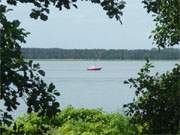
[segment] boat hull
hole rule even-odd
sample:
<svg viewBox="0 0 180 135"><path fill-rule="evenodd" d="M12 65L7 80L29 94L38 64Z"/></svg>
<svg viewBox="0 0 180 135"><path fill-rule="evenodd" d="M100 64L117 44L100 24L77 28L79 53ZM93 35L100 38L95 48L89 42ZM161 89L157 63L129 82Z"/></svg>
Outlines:
<svg viewBox="0 0 180 135"><path fill-rule="evenodd" d="M86 70L93 71L101 70L103 68L89 68Z"/></svg>

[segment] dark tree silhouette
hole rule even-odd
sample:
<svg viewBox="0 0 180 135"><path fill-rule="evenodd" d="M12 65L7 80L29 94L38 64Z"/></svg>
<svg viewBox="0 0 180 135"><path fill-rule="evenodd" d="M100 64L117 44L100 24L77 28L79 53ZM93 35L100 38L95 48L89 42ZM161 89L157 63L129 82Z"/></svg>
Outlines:
<svg viewBox="0 0 180 135"><path fill-rule="evenodd" d="M57 102L55 97L60 95L58 91L55 88L54 84L48 84L44 82L42 77L45 76L45 71L41 70L39 64L35 64L31 61L25 61L22 55L20 43L26 43L25 37L30 33L25 32L24 28L20 28L20 21L16 20L10 21L7 20L6 15L7 12L12 11L6 6L11 5L18 6L19 3L26 4L33 4L32 10L29 17L36 19L40 18L42 20L46 21L50 12L50 5L52 5L60 10L63 8L70 9L71 5L77 8L76 2L78 1L74 0L70 1L71 0L6 0L6 3L0 3L0 23L1 27L0 36L0 40L1 64L1 77L0 84L1 82L0 97L0 101L1 105L0 112L0 127L4 124L10 125L12 121L12 117L9 112L16 110L19 104L18 99L21 98L24 100L28 107L27 113L33 112L37 112L41 116L47 115L47 116L51 117L61 110L59 108L59 103ZM114 18L121 22L122 10L125 4L123 1L109 0L100 1L98 0L91 0L92 3L100 4L110 18Z"/></svg>
<svg viewBox="0 0 180 135"><path fill-rule="evenodd" d="M133 118L131 120L133 124L138 125L142 129L141 134L180 134L180 65L178 64L173 68L171 72L168 72L161 75L156 74L154 76L150 74L150 68L154 66L148 61L138 74L138 78L132 78L124 82L130 84L130 87L135 87L136 91L135 90L136 96L132 102L124 106L127 107L126 113ZM148 12L152 12L155 18L154 21L156 23L154 32L153 30L154 43L158 45L158 47L165 47L179 45L180 39L180 0L144 0L143 2Z"/></svg>

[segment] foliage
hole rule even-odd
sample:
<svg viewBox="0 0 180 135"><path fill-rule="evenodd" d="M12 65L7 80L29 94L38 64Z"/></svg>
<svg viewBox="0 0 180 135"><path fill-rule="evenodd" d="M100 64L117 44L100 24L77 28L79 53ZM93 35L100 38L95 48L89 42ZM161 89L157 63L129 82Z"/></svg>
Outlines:
<svg viewBox="0 0 180 135"><path fill-rule="evenodd" d="M88 132L83 134L90 134L89 131L100 132L104 133L109 132L113 134L117 133L111 125L103 125L103 122L90 124L82 119L76 121L71 119L63 124L56 118L52 122L47 116L51 117L59 111L59 103L56 102L55 95L59 95L53 84L48 85L41 79L45 74L43 70L40 69L38 64L33 64L32 61L25 62L20 51L20 43L25 43L25 37L29 34L19 27L21 23L17 20L11 21L7 21L5 14L8 10L2 3L0 6L0 25L2 25L0 36L1 48L0 47L1 59L1 82L0 101L4 103L5 109L6 110L0 109L0 126L6 126L1 124L4 123L9 125L12 119L12 117L8 112L15 110L19 104L18 97L23 98L28 106L28 112L38 112L38 114L45 117L40 118L35 114L35 119L29 118L37 123L34 128L34 123L22 130L23 126L14 125L13 131L12 135L18 132L34 131L31 134L46 132L51 127L48 123L48 119L53 124L54 121L62 125L56 129L58 132L67 134L75 132L76 133L83 133L85 128ZM170 73L163 74L160 76L156 75L152 76L148 74L151 64L147 63L146 65L139 74L139 78L135 79L130 79L128 83L130 83L137 89L136 93L138 97L137 101L127 105L129 108L128 114L133 116L132 121L135 124L142 124L143 133L177 133L178 130L179 108L179 66L178 64ZM180 14L179 10L180 8L180 0L143 0L143 2L148 11L153 13L155 17L156 27L153 32L154 36L154 42L160 47L173 46L179 44L180 38L180 22L179 18ZM33 4L34 6L30 15L32 18L37 19L39 18L44 21L48 19L48 14L50 13L49 6L53 5L60 10L64 7L69 10L71 6L77 7L76 0L68 1L70 0L6 0L7 3L11 5L17 5L20 3ZM125 4L123 1L109 0L100 1L98 0L91 0L91 2L100 4L106 12L107 15L111 18L115 18L121 22L122 10ZM110 122L110 117L107 123L114 125ZM78 124L75 128L73 124ZM87 123L82 125L82 122L86 122ZM32 130L28 130L30 126ZM101 131L100 129L96 127L101 127ZM116 121L120 123L120 120ZM156 122L160 122L160 125ZM26 125L26 123L22 125Z"/></svg>
<svg viewBox="0 0 180 135"><path fill-rule="evenodd" d="M28 108L27 113L34 112L38 112L39 115L46 115L51 117L57 112L59 112L59 104L54 97L59 95L59 92L55 88L55 87L52 83L48 85L44 82L42 77L46 75L42 69L41 71L39 64L35 64L31 61L25 61L21 53L20 43L26 43L25 38L28 34L24 29L20 28L20 22L17 20L12 21L8 21L5 15L5 13L9 11L6 6L0 4L0 23L3 26L1 30L0 41L1 66L1 70L0 74L1 78L0 83L1 83L0 96L0 105L4 104L4 108L0 108L0 128L4 124L11 124L12 117L9 112L15 111L20 103L18 102L19 98L23 99L27 105Z"/></svg>
<svg viewBox="0 0 180 135"><path fill-rule="evenodd" d="M166 48L160 51L159 50L154 48L150 50L142 49L131 50L121 49L108 49L110 50L102 49L69 49L49 48L22 48L21 50L24 57L28 59L93 59L112 60L118 59L125 60L140 60L138 59L144 60L145 57L148 57L149 59L156 60L160 60L164 59L169 60L176 60L180 59L180 49L170 48L166 49Z"/></svg>
<svg viewBox="0 0 180 135"><path fill-rule="evenodd" d="M16 120L16 127L19 131L19 133L23 133L27 135L38 134L40 134L45 133L45 134L50 135L103 135L133 135L133 127L130 125L129 120L127 117L122 115L118 113L114 113L110 114L104 113L100 110L94 109L75 109L71 107L68 107L60 113L59 113L52 119L46 118L42 119L42 118L35 114L32 114L21 117ZM8 134L14 133L13 127L11 127L11 129L7 132L4 134Z"/></svg>
<svg viewBox="0 0 180 135"><path fill-rule="evenodd" d="M131 116L131 122L135 125L140 125L142 134L176 134L180 133L180 90L180 65L177 64L171 71L160 75L157 72L154 76L150 74L150 69L154 66L148 61L138 74L138 78L132 78L124 82L130 84L130 87L134 87L136 90L136 96L132 103L127 104L123 107L127 107L126 111L127 115ZM180 39L180 11L179 13L180 5L180 0L143 0L148 13L152 12L154 17L154 21L156 24L155 30L153 32L154 43L158 45L159 49L161 47L166 48L164 47L170 46L179 45Z"/></svg>
<svg viewBox="0 0 180 135"><path fill-rule="evenodd" d="M147 8L147 13L152 12L154 17L155 26L155 30L153 30L154 43L158 45L158 47L162 47L178 45L180 42L180 5L180 1L178 0L143 0L144 5L145 3L145 8Z"/></svg>
<svg viewBox="0 0 180 135"><path fill-rule="evenodd" d="M29 17L36 19L40 18L42 20L46 21L50 12L50 5L52 5L60 10L63 8L70 9L70 6L75 6L77 9L76 0L68 1L70 0L6 0L5 3L0 4L0 40L1 50L0 48L1 56L1 85L0 98L1 104L4 104L5 110L0 107L0 127L3 123L9 125L11 124L12 116L8 113L17 109L17 106L21 104L18 102L18 98L24 99L28 107L28 112L33 112L31 111L37 112L41 115L46 115L51 116L58 112L59 103L55 101L55 96L58 96L59 94L52 83L49 85L46 84L41 77L45 75L45 71L41 70L38 64L35 64L31 61L26 62L23 57L20 51L21 50L20 43L26 43L25 38L29 33L25 32L25 30L19 27L21 22L17 20L12 21L8 21L6 17L6 12L10 11L10 9L7 9L6 5L12 5L16 6L20 3L25 4L33 4L32 10ZM121 22L122 10L124 7L125 3L124 1L108 0L101 1L97 0L91 0L92 3L97 3L101 5L103 9L110 18L114 18Z"/></svg>
<svg viewBox="0 0 180 135"><path fill-rule="evenodd" d="M156 74L154 76L150 74L150 70L153 66L148 60L145 66L139 71L137 79L131 78L127 81L124 82L131 85L130 86L130 87L134 87L136 89L135 94L136 92L136 98L134 98L133 102L125 105L124 107L127 107L126 114L132 117L131 122L136 125L141 125L142 127L142 133L145 134L177 134L180 126L179 124L180 120L180 85L180 65L175 65L177 66L173 68L171 72L168 72L161 75Z"/></svg>
<svg viewBox="0 0 180 135"><path fill-rule="evenodd" d="M40 18L42 20L46 21L48 19L48 15L50 12L50 5L52 5L60 10L64 9L62 8L70 9L72 5L73 6L76 8L77 8L76 2L78 1L76 0L6 0L8 4L13 5L18 5L19 3L28 4L33 4L34 8L33 7L31 14L30 12L30 17L36 19ZM121 22L121 18L119 18L123 15L122 10L125 6L125 2L121 0L122 1L114 0L102 0L104 1L96 0L89 0L93 3L101 5L104 11L105 10L107 15L111 18L117 18L115 19Z"/></svg>

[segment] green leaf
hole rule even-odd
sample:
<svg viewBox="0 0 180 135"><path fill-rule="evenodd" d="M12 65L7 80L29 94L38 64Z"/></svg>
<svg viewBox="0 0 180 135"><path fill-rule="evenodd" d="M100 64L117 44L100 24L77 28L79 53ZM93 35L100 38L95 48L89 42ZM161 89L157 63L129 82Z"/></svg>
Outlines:
<svg viewBox="0 0 180 135"><path fill-rule="evenodd" d="M48 92L52 92L55 88L55 85L52 83L49 84Z"/></svg>
<svg viewBox="0 0 180 135"><path fill-rule="evenodd" d="M60 93L59 92L55 92L54 95L59 96L60 96Z"/></svg>
<svg viewBox="0 0 180 135"><path fill-rule="evenodd" d="M38 73L43 76L45 76L45 72L42 70L38 70Z"/></svg>
<svg viewBox="0 0 180 135"><path fill-rule="evenodd" d="M76 4L71 4L76 8L78 8Z"/></svg>
<svg viewBox="0 0 180 135"><path fill-rule="evenodd" d="M48 20L48 16L42 13L40 16L40 19L44 21Z"/></svg>

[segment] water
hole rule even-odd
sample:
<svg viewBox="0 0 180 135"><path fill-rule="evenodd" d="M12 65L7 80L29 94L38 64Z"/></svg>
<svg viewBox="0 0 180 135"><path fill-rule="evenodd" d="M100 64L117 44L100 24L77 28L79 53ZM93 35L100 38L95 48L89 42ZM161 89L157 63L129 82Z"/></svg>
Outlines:
<svg viewBox="0 0 180 135"><path fill-rule="evenodd" d="M131 102L134 96L134 88L130 89L128 85L124 84L123 81L131 77L137 77L137 73L142 66L144 65L145 61L100 61L96 62L97 65L102 66L103 69L100 71L87 71L86 69L90 66L94 65L96 63L93 61L73 61L51 60L41 60L37 61L34 61L40 63L41 68L45 70L46 74L45 80L50 83L53 82L56 86L59 91L60 91L61 95L58 99L61 105L61 108L65 108L66 106L71 105L77 108L102 108L106 112L112 112L123 111L122 108L123 104ZM162 73L173 68L175 64L180 62L178 61L151 61L155 66L152 73L158 72ZM21 107L16 113L15 116L19 115L20 113L25 112L25 107Z"/></svg>
<svg viewBox="0 0 180 135"><path fill-rule="evenodd" d="M78 108L101 108L105 111L110 112L117 111L121 111L124 104L131 102L134 96L134 89L130 89L129 86L123 83L124 81L131 77L136 77L138 72L140 68L144 65L145 61L101 61L95 62L104 68L100 71L87 71L86 69L90 66L94 65L95 63L94 61L55 61L38 61L43 69L46 71L46 80L49 82L53 82L61 93L59 100L63 108L67 106L67 105L71 105ZM155 66L153 72L157 71L161 73L171 69L177 61L152 61Z"/></svg>

